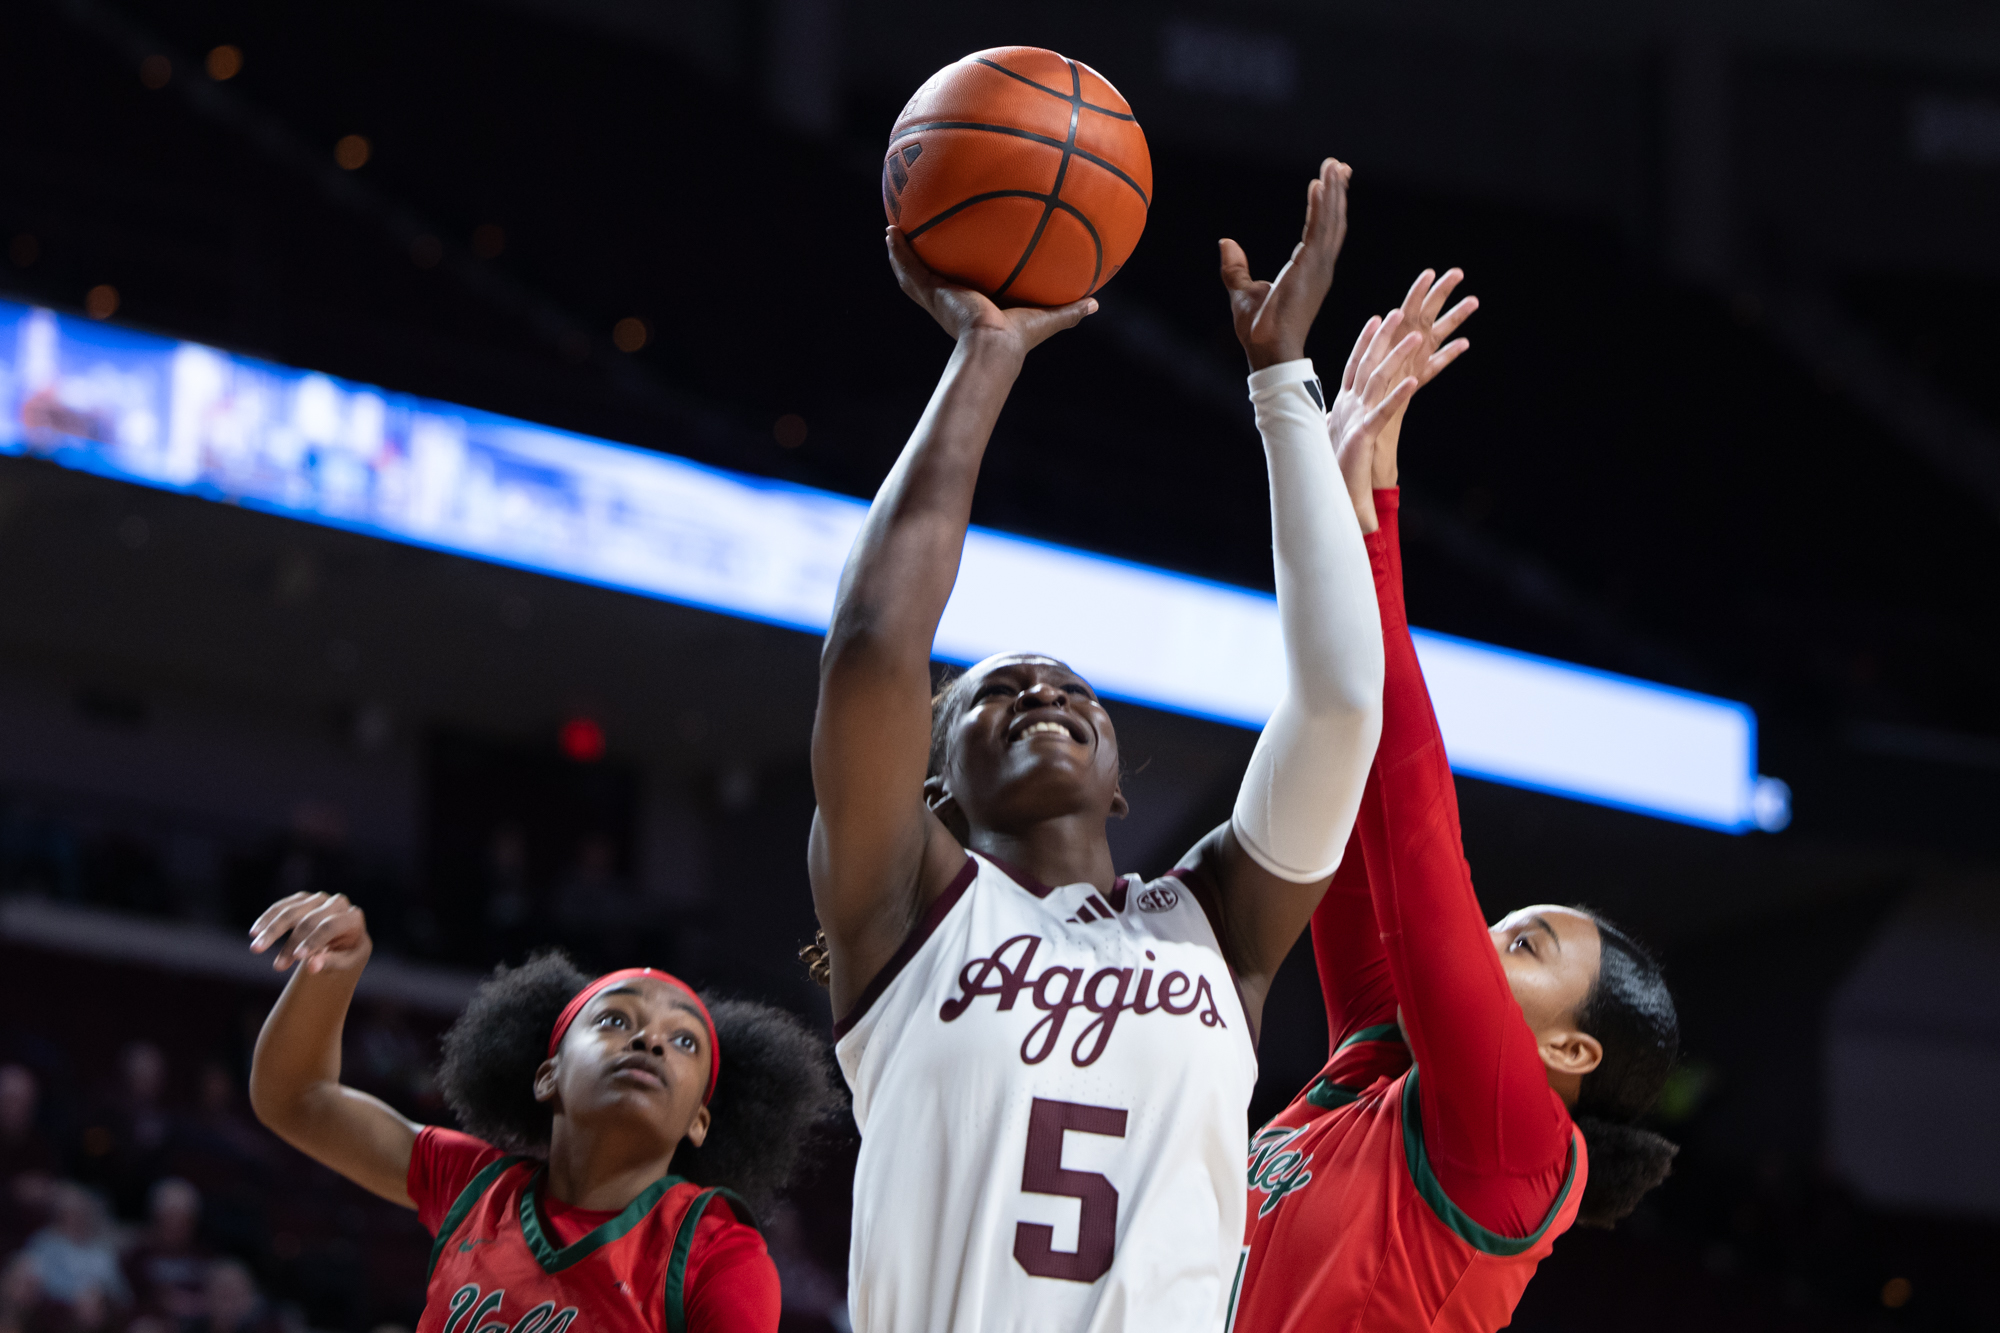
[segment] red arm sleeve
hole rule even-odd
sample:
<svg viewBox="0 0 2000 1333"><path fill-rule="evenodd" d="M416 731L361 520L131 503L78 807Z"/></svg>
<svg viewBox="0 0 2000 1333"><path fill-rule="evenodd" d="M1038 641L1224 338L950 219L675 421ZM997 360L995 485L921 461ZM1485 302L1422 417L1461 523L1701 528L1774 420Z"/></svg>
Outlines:
<svg viewBox="0 0 2000 1333"><path fill-rule="evenodd" d="M1327 1016L1329 1060L1358 1031L1395 1022L1395 996L1371 898L1363 850L1357 830L1351 837L1341 863L1311 920L1313 948Z"/></svg>
<svg viewBox="0 0 2000 1333"><path fill-rule="evenodd" d="M1504 1235L1525 1236L1539 1227L1567 1174L1570 1117L1547 1082L1545 1068L1492 945L1463 855L1454 781L1409 631L1403 602L1396 490L1375 492L1382 543L1370 547L1385 635L1386 667L1383 734L1357 823L1370 876L1372 898L1407 1040L1421 1075L1420 1093L1426 1150L1446 1195L1477 1222Z"/></svg>
<svg viewBox="0 0 2000 1333"><path fill-rule="evenodd" d="M778 1272L757 1229L735 1220L720 1206L705 1215L697 1225L697 1239L690 1255L685 1308L689 1333L776 1333L783 1303Z"/></svg>
<svg viewBox="0 0 2000 1333"><path fill-rule="evenodd" d="M416 1203L420 1222L433 1235L466 1185L486 1166L504 1155L500 1150L480 1140L451 1129L431 1126L421 1130L413 1146L406 1182L410 1197Z"/></svg>

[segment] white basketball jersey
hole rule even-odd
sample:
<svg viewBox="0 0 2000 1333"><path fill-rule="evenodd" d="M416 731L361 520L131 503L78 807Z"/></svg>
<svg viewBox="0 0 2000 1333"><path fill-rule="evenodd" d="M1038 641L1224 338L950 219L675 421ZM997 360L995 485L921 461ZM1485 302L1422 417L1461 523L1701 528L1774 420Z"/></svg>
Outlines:
<svg viewBox="0 0 2000 1333"><path fill-rule="evenodd" d="M1253 1042L1231 975L1203 909L1178 879L1122 879L1109 895L1083 884L1051 889L975 855L836 1029L838 1060L850 1087L862 1142L855 1178L849 1306L858 1333L957 1333L1220 1330L1244 1230L1243 1156L1256 1063Z"/></svg>

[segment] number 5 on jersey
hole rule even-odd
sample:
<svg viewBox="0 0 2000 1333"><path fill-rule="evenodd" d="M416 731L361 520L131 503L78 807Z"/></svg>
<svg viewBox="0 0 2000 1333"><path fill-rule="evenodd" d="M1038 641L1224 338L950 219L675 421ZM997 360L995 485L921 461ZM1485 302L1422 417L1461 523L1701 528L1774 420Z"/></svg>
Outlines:
<svg viewBox="0 0 2000 1333"><path fill-rule="evenodd" d="M1033 1276L1089 1283L1103 1276L1111 1267L1114 1255L1119 1197L1116 1189L1103 1174L1068 1170L1061 1165L1065 1131L1124 1138L1128 1118L1126 1110L1035 1098L1031 1109L1022 1179L1023 1192L1076 1198L1080 1205L1077 1249L1072 1253L1052 1249L1054 1227L1045 1224L1017 1222L1013 1253L1023 1269Z"/></svg>

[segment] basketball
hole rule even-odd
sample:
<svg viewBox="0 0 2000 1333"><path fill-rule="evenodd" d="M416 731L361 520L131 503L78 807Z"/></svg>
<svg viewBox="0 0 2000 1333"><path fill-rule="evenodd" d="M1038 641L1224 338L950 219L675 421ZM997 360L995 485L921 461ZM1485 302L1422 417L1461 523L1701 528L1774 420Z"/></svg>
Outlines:
<svg viewBox="0 0 2000 1333"><path fill-rule="evenodd" d="M1055 307L1099 291L1129 258L1145 225L1152 187L1151 160L1144 135L1124 97L1094 69L1052 51L1018 46L978 51L938 71L918 89L896 120L882 170L884 211L931 269L1006 303Z"/></svg>

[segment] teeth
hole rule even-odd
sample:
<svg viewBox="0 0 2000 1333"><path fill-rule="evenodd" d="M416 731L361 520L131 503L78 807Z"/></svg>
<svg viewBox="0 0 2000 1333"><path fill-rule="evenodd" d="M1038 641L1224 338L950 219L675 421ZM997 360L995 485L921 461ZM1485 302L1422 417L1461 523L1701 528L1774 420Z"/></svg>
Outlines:
<svg viewBox="0 0 2000 1333"><path fill-rule="evenodd" d="M1025 739L1037 734L1058 734L1068 738L1070 734L1067 728L1058 723L1047 721L1035 723L1023 731L1017 739Z"/></svg>

